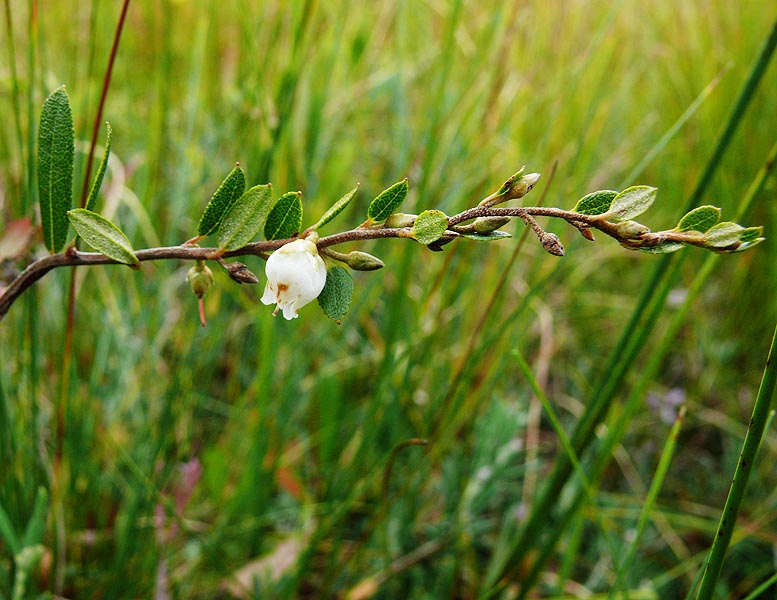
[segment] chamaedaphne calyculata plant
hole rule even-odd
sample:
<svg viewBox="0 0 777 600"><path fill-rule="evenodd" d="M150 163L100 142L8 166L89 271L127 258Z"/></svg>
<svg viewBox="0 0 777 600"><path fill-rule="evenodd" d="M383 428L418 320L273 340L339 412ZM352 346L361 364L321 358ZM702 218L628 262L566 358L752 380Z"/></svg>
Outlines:
<svg viewBox="0 0 777 600"><path fill-rule="evenodd" d="M634 220L648 210L656 198L657 188L638 184L622 190L598 190L581 197L570 209L535 206L502 206L529 194L541 176L521 168L495 191L472 207L452 216L432 208L413 215L398 211L409 190L406 178L380 192L369 204L366 220L354 228L324 236L319 231L343 212L358 192L358 185L339 198L315 223L303 228L302 192L291 191L275 197L271 183L247 186L246 172L237 163L212 195L200 218L196 236L179 245L135 250L122 230L95 210L110 154L112 130L108 124L105 150L84 207L73 208L72 187L75 151L73 117L65 86L54 91L45 101L40 118L37 155L41 230L48 255L33 261L0 290L0 320L31 285L55 268L119 263L138 270L143 262L157 260L182 260L194 262L186 278L199 302L200 321L205 325L203 299L215 280L208 263L219 264L236 284L259 284L259 278L243 263L227 259L253 255L265 259L267 280L261 300L288 319L297 318L299 309L315 300L327 316L339 323L347 312L355 289L349 270L372 271L385 266L379 258L357 249L344 253L334 249L338 245L380 238L407 238L434 252L457 240L494 241L512 237L501 228L517 217L535 234L543 249L554 256L564 256L564 248L558 236L544 230L535 218L546 217L564 220L587 240L594 241L594 230L611 237L628 249L657 254L673 252L690 245L720 253L743 251L763 241L762 227L748 227L721 220L721 209L702 205L685 214L673 228L656 232ZM79 238L95 252L81 252L76 245ZM199 244L215 235L216 245L206 247Z"/></svg>

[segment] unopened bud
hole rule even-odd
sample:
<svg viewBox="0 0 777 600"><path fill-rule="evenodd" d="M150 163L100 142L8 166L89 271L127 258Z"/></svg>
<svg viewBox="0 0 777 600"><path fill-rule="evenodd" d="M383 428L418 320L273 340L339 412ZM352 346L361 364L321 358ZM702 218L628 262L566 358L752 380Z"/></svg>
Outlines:
<svg viewBox="0 0 777 600"><path fill-rule="evenodd" d="M384 224L385 228L403 228L412 227L415 222L417 215L413 214L399 213L394 213L387 218Z"/></svg>
<svg viewBox="0 0 777 600"><path fill-rule="evenodd" d="M508 193L510 198L513 199L521 198L530 192L539 180L541 176L537 173L531 173L522 176L514 185Z"/></svg>
<svg viewBox="0 0 777 600"><path fill-rule="evenodd" d="M353 251L345 255L345 261L348 266L354 270L361 271L370 271L379 269L384 267L384 263L378 258L365 252L357 251Z"/></svg>
<svg viewBox="0 0 777 600"><path fill-rule="evenodd" d="M521 198L530 192L541 176L537 173L522 174L524 169L522 169L506 181L497 193L493 194L480 202L478 206L488 207L503 203L509 200Z"/></svg>
<svg viewBox="0 0 777 600"><path fill-rule="evenodd" d="M485 234L490 233L500 228L510 222L511 218L500 216L490 216L486 217L482 217L476 218L473 222L473 228L476 233Z"/></svg>
<svg viewBox="0 0 777 600"><path fill-rule="evenodd" d="M204 261L196 261L195 265L188 271L186 280L190 285L193 292L197 298L201 299L213 284L214 280L212 272L205 264Z"/></svg>
<svg viewBox="0 0 777 600"><path fill-rule="evenodd" d="M650 231L648 227L635 221L628 220L617 223L616 227L619 235L625 238L639 238L641 235Z"/></svg>
<svg viewBox="0 0 777 600"><path fill-rule="evenodd" d="M230 278L241 284L246 283L251 284L255 284L259 281L256 275L244 264L240 262L229 262L226 266Z"/></svg>
<svg viewBox="0 0 777 600"><path fill-rule="evenodd" d="M565 251L558 236L553 233L544 233L541 238L541 241L543 249L554 256L564 257Z"/></svg>

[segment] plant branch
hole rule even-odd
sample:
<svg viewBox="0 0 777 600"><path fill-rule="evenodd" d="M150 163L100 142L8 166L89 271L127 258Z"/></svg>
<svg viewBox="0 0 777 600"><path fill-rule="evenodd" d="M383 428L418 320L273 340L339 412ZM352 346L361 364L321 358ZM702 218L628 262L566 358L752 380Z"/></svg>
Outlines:
<svg viewBox="0 0 777 600"><path fill-rule="evenodd" d="M483 217L503 217L520 218L537 236L546 250L555 255L563 256L563 248L554 234L545 232L536 221L534 217L547 217L561 219L573 226L587 239L593 239L590 229L595 229L616 240L626 248L648 250L666 243L678 243L706 247L703 235L695 231L680 231L672 230L651 232L648 228L630 221L615 222L606 220L602 215L588 215L552 207L498 207L481 205L464 211L448 218L448 228L444 235L451 239L461 236L459 225L467 221ZM70 248L64 252L40 258L32 263L14 279L0 294L0 320L5 316L15 300L44 275L55 268L68 267L119 264L114 260L96 252L83 252ZM143 249L135 252L139 262L174 259L183 260L215 260L252 255L266 259L268 253L294 240L290 239L254 242L236 250L224 252L217 248L204 248L188 245ZM344 243L384 238L414 238L414 231L412 227L389 228L379 225L358 228L323 237L318 240L317 246L322 249ZM726 247L714 249L723 253L735 248Z"/></svg>

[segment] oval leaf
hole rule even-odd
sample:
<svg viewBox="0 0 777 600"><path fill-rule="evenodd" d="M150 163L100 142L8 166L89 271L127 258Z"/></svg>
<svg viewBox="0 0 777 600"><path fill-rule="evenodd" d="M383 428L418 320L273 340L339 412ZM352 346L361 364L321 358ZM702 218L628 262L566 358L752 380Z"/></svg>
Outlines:
<svg viewBox="0 0 777 600"><path fill-rule="evenodd" d="M319 305L325 314L339 324L349 309L353 294L353 281L351 276L347 269L339 266L335 266L327 271L327 277L325 285L317 300Z"/></svg>
<svg viewBox="0 0 777 600"><path fill-rule="evenodd" d="M401 181L396 183L382 192L376 197L371 202L368 209L368 217L374 222L381 222L388 218L400 205L404 200L408 192L408 179L406 178Z"/></svg>
<svg viewBox="0 0 777 600"><path fill-rule="evenodd" d="M218 233L219 248L225 251L241 248L251 241L263 228L272 206L272 184L256 185L246 191L231 207L224 216L219 226Z"/></svg>
<svg viewBox="0 0 777 600"><path fill-rule="evenodd" d="M518 179L522 177L526 168L524 164L515 174L514 174L504 182L495 195L500 196L506 194L512 187Z"/></svg>
<svg viewBox="0 0 777 600"><path fill-rule="evenodd" d="M745 230L742 226L732 222L722 222L709 229L704 236L705 241L708 246L715 247L725 247L730 246L740 241L740 237Z"/></svg>
<svg viewBox="0 0 777 600"><path fill-rule="evenodd" d="M618 193L612 190L600 190L588 194L579 200L571 211L590 216L603 214L607 212Z"/></svg>
<svg viewBox="0 0 777 600"><path fill-rule="evenodd" d="M68 218L67 213L72 204L72 190L74 155L74 129L71 109L65 89L63 85L46 99L41 113L38 137L38 179L41 219L45 246L52 253L56 253L63 247L66 241L68 228Z"/></svg>
<svg viewBox="0 0 777 600"><path fill-rule="evenodd" d="M107 133L106 136L106 143L103 155L92 185L85 208L88 210L93 211L95 206L98 194L101 188L104 176L107 169L110 154L112 135L112 130L110 123L106 122Z"/></svg>
<svg viewBox="0 0 777 600"><path fill-rule="evenodd" d="M704 205L696 208L686 214L680 221L675 229L680 232L689 231L696 231L704 233L719 222L721 211L719 208L708 205Z"/></svg>
<svg viewBox="0 0 777 600"><path fill-rule="evenodd" d="M264 236L269 241L289 238L300 231L302 220L303 211L301 199L302 192L287 192L279 198L269 213L264 229Z"/></svg>
<svg viewBox="0 0 777 600"><path fill-rule="evenodd" d="M313 230L317 230L332 220L343 211L350 202L360 187L357 183L357 186L347 193L331 206L318 221L318 222L309 229Z"/></svg>
<svg viewBox="0 0 777 600"><path fill-rule="evenodd" d="M677 242L665 242L653 247L642 247L638 250L648 253L653 254L661 254L674 252L683 248L684 244ZM629 248L628 246L625 247Z"/></svg>
<svg viewBox="0 0 777 600"><path fill-rule="evenodd" d="M225 214L242 195L244 193L246 181L244 172L240 166L236 164L235 168L230 172L213 195L205 209L198 225L198 236L205 237L213 233L219 226Z"/></svg>
<svg viewBox="0 0 777 600"><path fill-rule="evenodd" d="M641 185L630 187L624 190L617 195L612 202L610 209L606 212L606 217L618 220L629 220L645 212L652 204L656 196L657 188Z"/></svg>
<svg viewBox="0 0 777 600"><path fill-rule="evenodd" d="M420 244L427 245L441 238L448 227L448 217L442 212L438 210L427 210L418 215L413 225L413 236Z"/></svg>
<svg viewBox="0 0 777 600"><path fill-rule="evenodd" d="M758 240L762 241L761 236L764 229L760 226L755 227L749 227L744 229L740 234L739 241L743 243L749 243L754 242Z"/></svg>
<svg viewBox="0 0 777 600"><path fill-rule="evenodd" d="M497 230L487 233L467 233L459 234L463 237L474 240L479 241L493 241L513 237L510 233L504 231Z"/></svg>
<svg viewBox="0 0 777 600"><path fill-rule="evenodd" d="M77 234L93 249L120 263L135 267L139 267L139 261L133 250L129 241L122 231L107 219L96 213L83 209L75 209L66 213Z"/></svg>

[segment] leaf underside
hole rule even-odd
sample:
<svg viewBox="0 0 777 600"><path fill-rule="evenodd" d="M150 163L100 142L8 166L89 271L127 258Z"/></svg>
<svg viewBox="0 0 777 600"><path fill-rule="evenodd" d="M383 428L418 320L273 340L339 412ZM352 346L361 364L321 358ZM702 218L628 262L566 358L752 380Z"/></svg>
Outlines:
<svg viewBox="0 0 777 600"><path fill-rule="evenodd" d="M321 293L318 297L318 303L325 314L339 324L348 311L350 306L353 294L353 281L350 273L344 268L339 266L335 266L327 271L327 277L325 285Z"/></svg>
<svg viewBox="0 0 777 600"><path fill-rule="evenodd" d="M118 262L134 267L139 266L139 261L126 235L116 226L112 222L98 214L85 209L76 209L68 212L67 216L79 236L93 249Z"/></svg>
<svg viewBox="0 0 777 600"><path fill-rule="evenodd" d="M250 242L263 228L272 207L272 184L256 185L246 191L232 206L225 214L218 228L218 236L219 248L225 251L235 250L241 248Z"/></svg>

